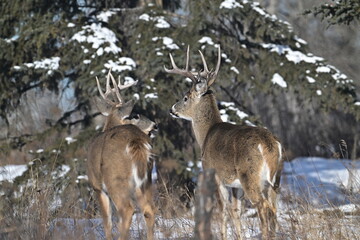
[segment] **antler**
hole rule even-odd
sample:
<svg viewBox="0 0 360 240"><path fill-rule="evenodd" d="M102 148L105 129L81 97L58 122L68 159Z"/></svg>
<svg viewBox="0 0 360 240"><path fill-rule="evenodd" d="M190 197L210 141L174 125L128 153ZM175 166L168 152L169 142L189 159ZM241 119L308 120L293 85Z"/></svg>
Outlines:
<svg viewBox="0 0 360 240"><path fill-rule="evenodd" d="M116 84L116 82L114 78L111 73L111 69L110 68L106 81L106 89L105 94L102 90L98 79L96 76L97 85L99 92L103 99L110 105L117 107L119 107L123 105L123 100L120 94L119 89L121 90L137 84L138 81L134 81L134 82L122 85L120 81L120 75L118 79L118 84ZM114 92L117 98L118 102L114 101L113 101L108 98L109 94L113 94ZM115 88L111 88L110 83L110 78L114 87Z"/></svg>
<svg viewBox="0 0 360 240"><path fill-rule="evenodd" d="M218 61L216 66L215 71L211 70L209 71L206 61L201 51L199 50L203 64L204 68L204 70L200 72L192 72L188 70L189 64L189 47L188 45L187 52L186 65L185 69L180 69L177 67L171 54L169 54L173 69L168 69L164 66L165 71L169 73L173 73L184 76L189 78L194 82L192 83L196 84L198 80L197 80L196 76L199 76L207 79L208 83L207 83L209 87L213 82L214 82L216 78L220 68L221 58L221 53L220 46L219 44L218 51Z"/></svg>
<svg viewBox="0 0 360 240"><path fill-rule="evenodd" d="M172 56L171 53L169 54L173 69L168 69L164 66L165 71L168 73L172 73L187 77L191 79L194 83L196 83L196 79L194 75L188 70L189 66L189 47L188 45L187 52L186 65L185 69L179 69L176 65Z"/></svg>
<svg viewBox="0 0 360 240"><path fill-rule="evenodd" d="M219 44L218 51L218 61L216 66L215 71L211 70L209 72L206 61L201 51L199 49L199 53L200 53L204 68L204 70L203 71L198 73L199 76L206 78L208 82L208 86L209 86L214 82L216 78L220 68L221 58L221 53L220 46Z"/></svg>

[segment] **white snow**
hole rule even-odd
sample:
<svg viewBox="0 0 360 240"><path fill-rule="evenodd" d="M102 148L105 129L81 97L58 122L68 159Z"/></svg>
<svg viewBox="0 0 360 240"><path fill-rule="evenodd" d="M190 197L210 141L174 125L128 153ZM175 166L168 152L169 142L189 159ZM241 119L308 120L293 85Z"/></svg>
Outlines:
<svg viewBox="0 0 360 240"><path fill-rule="evenodd" d="M174 40L172 38L168 37L154 37L153 36L152 41L156 42L154 41L162 40L163 42L163 44L166 48L171 49L179 49L178 45L174 43Z"/></svg>
<svg viewBox="0 0 360 240"><path fill-rule="evenodd" d="M309 76L306 76L308 82L310 83L314 83L317 81L315 79Z"/></svg>
<svg viewBox="0 0 360 240"><path fill-rule="evenodd" d="M44 151L44 149L39 149L35 152L38 153L43 153Z"/></svg>
<svg viewBox="0 0 360 240"><path fill-rule="evenodd" d="M112 71L119 72L126 71L124 70L128 70L130 71L135 69L136 68L136 64L134 60L132 58L126 57L121 57L117 59L119 60L114 61L112 60L108 60L108 62L103 65L108 69L112 69Z"/></svg>
<svg viewBox="0 0 360 240"><path fill-rule="evenodd" d="M322 96L322 91L320 90L316 90L316 94L320 96L321 94Z"/></svg>
<svg viewBox="0 0 360 240"><path fill-rule="evenodd" d="M214 45L214 44L213 40L209 37L204 36L204 37L201 38L198 42L202 44L206 44L205 43L210 45Z"/></svg>
<svg viewBox="0 0 360 240"><path fill-rule="evenodd" d="M231 69L230 70L234 71L237 75L238 74L240 73L238 69L234 66L233 66L229 68Z"/></svg>
<svg viewBox="0 0 360 240"><path fill-rule="evenodd" d="M97 50L102 46L106 47L102 50L109 53L117 54L121 52L121 48L116 45L118 41L114 32L98 23L92 23L91 25L87 25L82 27L83 30L80 31L75 34L74 35L71 39L71 41L77 41L80 43L87 43L92 44L92 48ZM99 57L103 53L101 50L98 53Z"/></svg>
<svg viewBox="0 0 360 240"><path fill-rule="evenodd" d="M321 67L317 67L316 72L321 73L330 73L331 71L331 69L327 66L319 66Z"/></svg>
<svg viewBox="0 0 360 240"><path fill-rule="evenodd" d="M290 48L289 46L276 44L265 44L266 43L262 44L262 48L263 47L270 50L270 52L275 52L281 55L285 54L285 56L288 60L293 62L296 64L302 62L312 63L316 63L319 61L323 61L324 59L320 57L313 56L312 54L305 55L305 54L299 51L295 51Z"/></svg>
<svg viewBox="0 0 360 240"><path fill-rule="evenodd" d="M148 94L147 94L143 97L146 99L157 99L158 97L157 93L150 93Z"/></svg>
<svg viewBox="0 0 360 240"><path fill-rule="evenodd" d="M54 178L52 179L60 178L64 177L70 170L71 168L67 165L63 165L65 164L61 165L60 170L58 170L52 171L51 176Z"/></svg>
<svg viewBox="0 0 360 240"><path fill-rule="evenodd" d="M351 170L355 177L354 181L355 185L353 186L355 192L360 190L360 162L354 161L335 159L326 159L322 158L313 157L309 158L297 158L290 162L285 162L282 183L282 188L284 188L293 196L301 198L315 206L320 207L333 204L337 205L341 204L347 204L348 200L344 191L348 185L349 175L349 170Z"/></svg>
<svg viewBox="0 0 360 240"><path fill-rule="evenodd" d="M359 198L347 195L351 185L351 189L355 194L360 192L360 162L341 159L327 159L315 157L308 158L296 158L289 162L284 162L284 168L281 181L281 190L278 205L278 220L283 229L291 229L291 225L289 222L295 213L297 218L301 219L303 214L300 210L306 208L306 204L315 209L309 214L316 214L318 211L321 215L325 210L329 211L338 210L348 215L343 221L349 220L350 228L358 229L356 223L350 222L355 220L357 216L352 217L351 214L356 212L359 208L358 202ZM104 235L101 219L55 219L50 225L50 232L59 237L61 236L65 237L72 232L83 232L87 236L93 236L101 239ZM155 233L156 239L163 239L166 233L166 239L173 239L177 238L188 239L192 237L195 224L191 216L184 215L184 217L163 219L159 214L156 217ZM241 218L244 225L243 234L248 239L258 239L259 229L259 221L257 217L252 217L257 214L255 208L248 208ZM6 180L11 181L17 176L21 176L28 167L25 165L9 165L0 168L0 181ZM137 213L133 215L130 231L131 239L138 239L146 230L143 216ZM56 176L64 177L70 171L70 167L66 165L62 165ZM52 211L63 204L60 198L55 197L55 201L51 205ZM78 175L76 182L88 180L86 175ZM235 239L233 233L234 230L230 224L228 230L231 239ZM219 229L213 221L213 233L219 233ZM187 163L187 168L192 169L195 164L191 161ZM224 106L233 106L233 103L223 102ZM349 175L355 176L350 182ZM201 161L198 161L198 167L201 168ZM55 176L54 171L51 176Z"/></svg>
<svg viewBox="0 0 360 240"><path fill-rule="evenodd" d="M96 16L98 20L105 22L108 22L110 17L115 14L115 12L110 10L106 11L103 11L101 12Z"/></svg>
<svg viewBox="0 0 360 240"><path fill-rule="evenodd" d="M358 101L359 102L355 102L354 105L356 106L360 106L360 102Z"/></svg>
<svg viewBox="0 0 360 240"><path fill-rule="evenodd" d="M234 111L237 116L241 119L248 117L248 114L247 114L235 107L235 103L231 102L228 102L222 101L218 103L224 107L226 108L220 110L221 119L225 122L229 122L229 115L227 114L227 110Z"/></svg>
<svg viewBox="0 0 360 240"><path fill-rule="evenodd" d="M2 181L6 181L13 182L14 179L19 176L23 176L22 175L28 168L28 166L26 165L6 165L0 167L0 182Z"/></svg>
<svg viewBox="0 0 360 240"><path fill-rule="evenodd" d="M154 25L158 28L170 28L170 24L167 22L163 16L159 16L155 18L155 19L157 23Z"/></svg>
<svg viewBox="0 0 360 240"><path fill-rule="evenodd" d="M274 84L276 84L283 88L286 88L287 86L287 84L283 77L280 74L276 73L275 73L272 78L271 81Z"/></svg>
<svg viewBox="0 0 360 240"><path fill-rule="evenodd" d="M59 67L60 57L54 57L50 58L47 58L37 61L32 62L34 63L24 63L25 66L29 68L40 69L57 70ZM20 67L19 66L15 66L14 69L20 69Z"/></svg>
<svg viewBox="0 0 360 240"><path fill-rule="evenodd" d="M159 16L151 17L149 14L145 13L139 16L140 21L141 20L147 21L151 21L155 22L155 27L160 28L170 28L170 24L165 20L164 16Z"/></svg>
<svg viewBox="0 0 360 240"><path fill-rule="evenodd" d="M172 49L179 49L179 48L174 42L172 38L167 37L163 37L163 39L162 37L163 43L167 48Z"/></svg>
<svg viewBox="0 0 360 240"><path fill-rule="evenodd" d="M150 15L146 13L145 13L139 16L140 21L141 20L148 21L150 21Z"/></svg>
<svg viewBox="0 0 360 240"><path fill-rule="evenodd" d="M227 0L223 1L220 5L220 9L224 8L231 9L236 8L238 7L243 8L243 6L235 0Z"/></svg>
<svg viewBox="0 0 360 240"><path fill-rule="evenodd" d="M77 140L72 137L66 137L65 140L67 143L68 144L70 144L77 141Z"/></svg>

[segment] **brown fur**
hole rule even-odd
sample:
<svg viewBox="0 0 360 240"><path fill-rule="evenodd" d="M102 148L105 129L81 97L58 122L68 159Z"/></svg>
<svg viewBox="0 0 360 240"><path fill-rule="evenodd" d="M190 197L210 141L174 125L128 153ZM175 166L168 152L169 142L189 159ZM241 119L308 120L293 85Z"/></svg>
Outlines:
<svg viewBox="0 0 360 240"><path fill-rule="evenodd" d="M202 53L200 52L204 66L203 71L197 74L188 71L188 67L186 69L179 69L174 62L172 56L170 55L173 67L171 70L165 68L166 72L178 74L188 77L194 82L189 92L185 94L184 98L172 106L171 112L174 116L186 119L191 121L194 133L197 141L200 146L202 154L203 168L215 168L217 175L217 180L219 187L219 199L223 212L222 237L226 239L226 221L227 217L226 210L227 192L225 188L226 185L237 184L240 180L241 189L236 190L237 194L231 194L234 205L241 199L234 199L234 197L240 198L242 189L246 198L248 198L257 209L261 223L261 228L263 239L273 238L276 230L276 195L280 182L280 175L282 167L281 152L281 146L277 138L269 131L260 127L241 126L222 122L217 106L215 97L210 89L210 85L214 82L219 70L221 59L220 47L219 50L218 62L215 71L209 71ZM239 239L241 237L240 218L238 214L233 212L239 210L235 205L230 215L237 220L236 227ZM188 49L186 64L188 66L189 60L189 51Z"/></svg>
<svg viewBox="0 0 360 240"><path fill-rule="evenodd" d="M150 138L137 127L131 124L127 125L116 126L96 136L89 146L87 170L89 180L99 198L101 211L104 221L105 230L107 239L111 239L111 222L106 221L111 215L110 209L106 209L106 200L103 194L107 191L106 195L110 196L115 205L119 215L122 220L119 226L121 239L127 239L131 220L136 202L131 199L136 199L146 218L148 229L148 239L152 239L154 219L154 209L152 199L151 179L147 178L141 188L137 190L133 184L129 184L132 172L132 163L137 166L139 178L144 178L151 170L148 166L150 151L144 144L150 144ZM106 190L102 188L104 183L106 187Z"/></svg>

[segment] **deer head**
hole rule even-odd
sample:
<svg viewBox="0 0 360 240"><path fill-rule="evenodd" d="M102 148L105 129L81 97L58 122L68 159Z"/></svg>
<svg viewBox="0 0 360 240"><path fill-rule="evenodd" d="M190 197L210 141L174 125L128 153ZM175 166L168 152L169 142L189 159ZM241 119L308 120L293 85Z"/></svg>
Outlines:
<svg viewBox="0 0 360 240"><path fill-rule="evenodd" d="M185 69L181 69L177 67L171 54L170 53L170 58L172 66L172 69L168 69L164 67L166 72L171 73L177 74L188 78L192 80L192 86L191 88L180 101L173 105L170 112L174 117L178 117L186 119L191 121L195 117L195 112L203 109L201 106L202 98L211 92L210 87L216 79L219 71L221 60L220 47L219 45L218 52L218 61L215 70L209 70L205 59L201 51L199 51L203 64L203 70L198 72L191 72L189 69L189 46L187 49L186 65Z"/></svg>
<svg viewBox="0 0 360 240"><path fill-rule="evenodd" d="M96 76L96 79L98 90L101 96L104 101L100 101L99 97L95 102L98 108L102 115L106 116L106 120L103 129L103 131L119 125L132 124L137 126L144 132L152 137L155 131L157 131L157 127L156 123L150 120L146 117L138 114L133 115L131 114L135 103L131 100L125 103L119 91L137 84L137 81L127 84L121 84L120 77L118 78L118 85L111 73L110 69L106 80L106 89L104 93L100 85L99 79Z"/></svg>

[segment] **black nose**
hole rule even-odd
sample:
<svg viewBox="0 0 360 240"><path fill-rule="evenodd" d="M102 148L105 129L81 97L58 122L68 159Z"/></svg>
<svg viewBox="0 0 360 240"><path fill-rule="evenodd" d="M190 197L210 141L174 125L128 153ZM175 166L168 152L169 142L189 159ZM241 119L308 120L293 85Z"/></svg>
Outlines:
<svg viewBox="0 0 360 240"><path fill-rule="evenodd" d="M154 130L158 130L158 125L156 123L153 128Z"/></svg>

